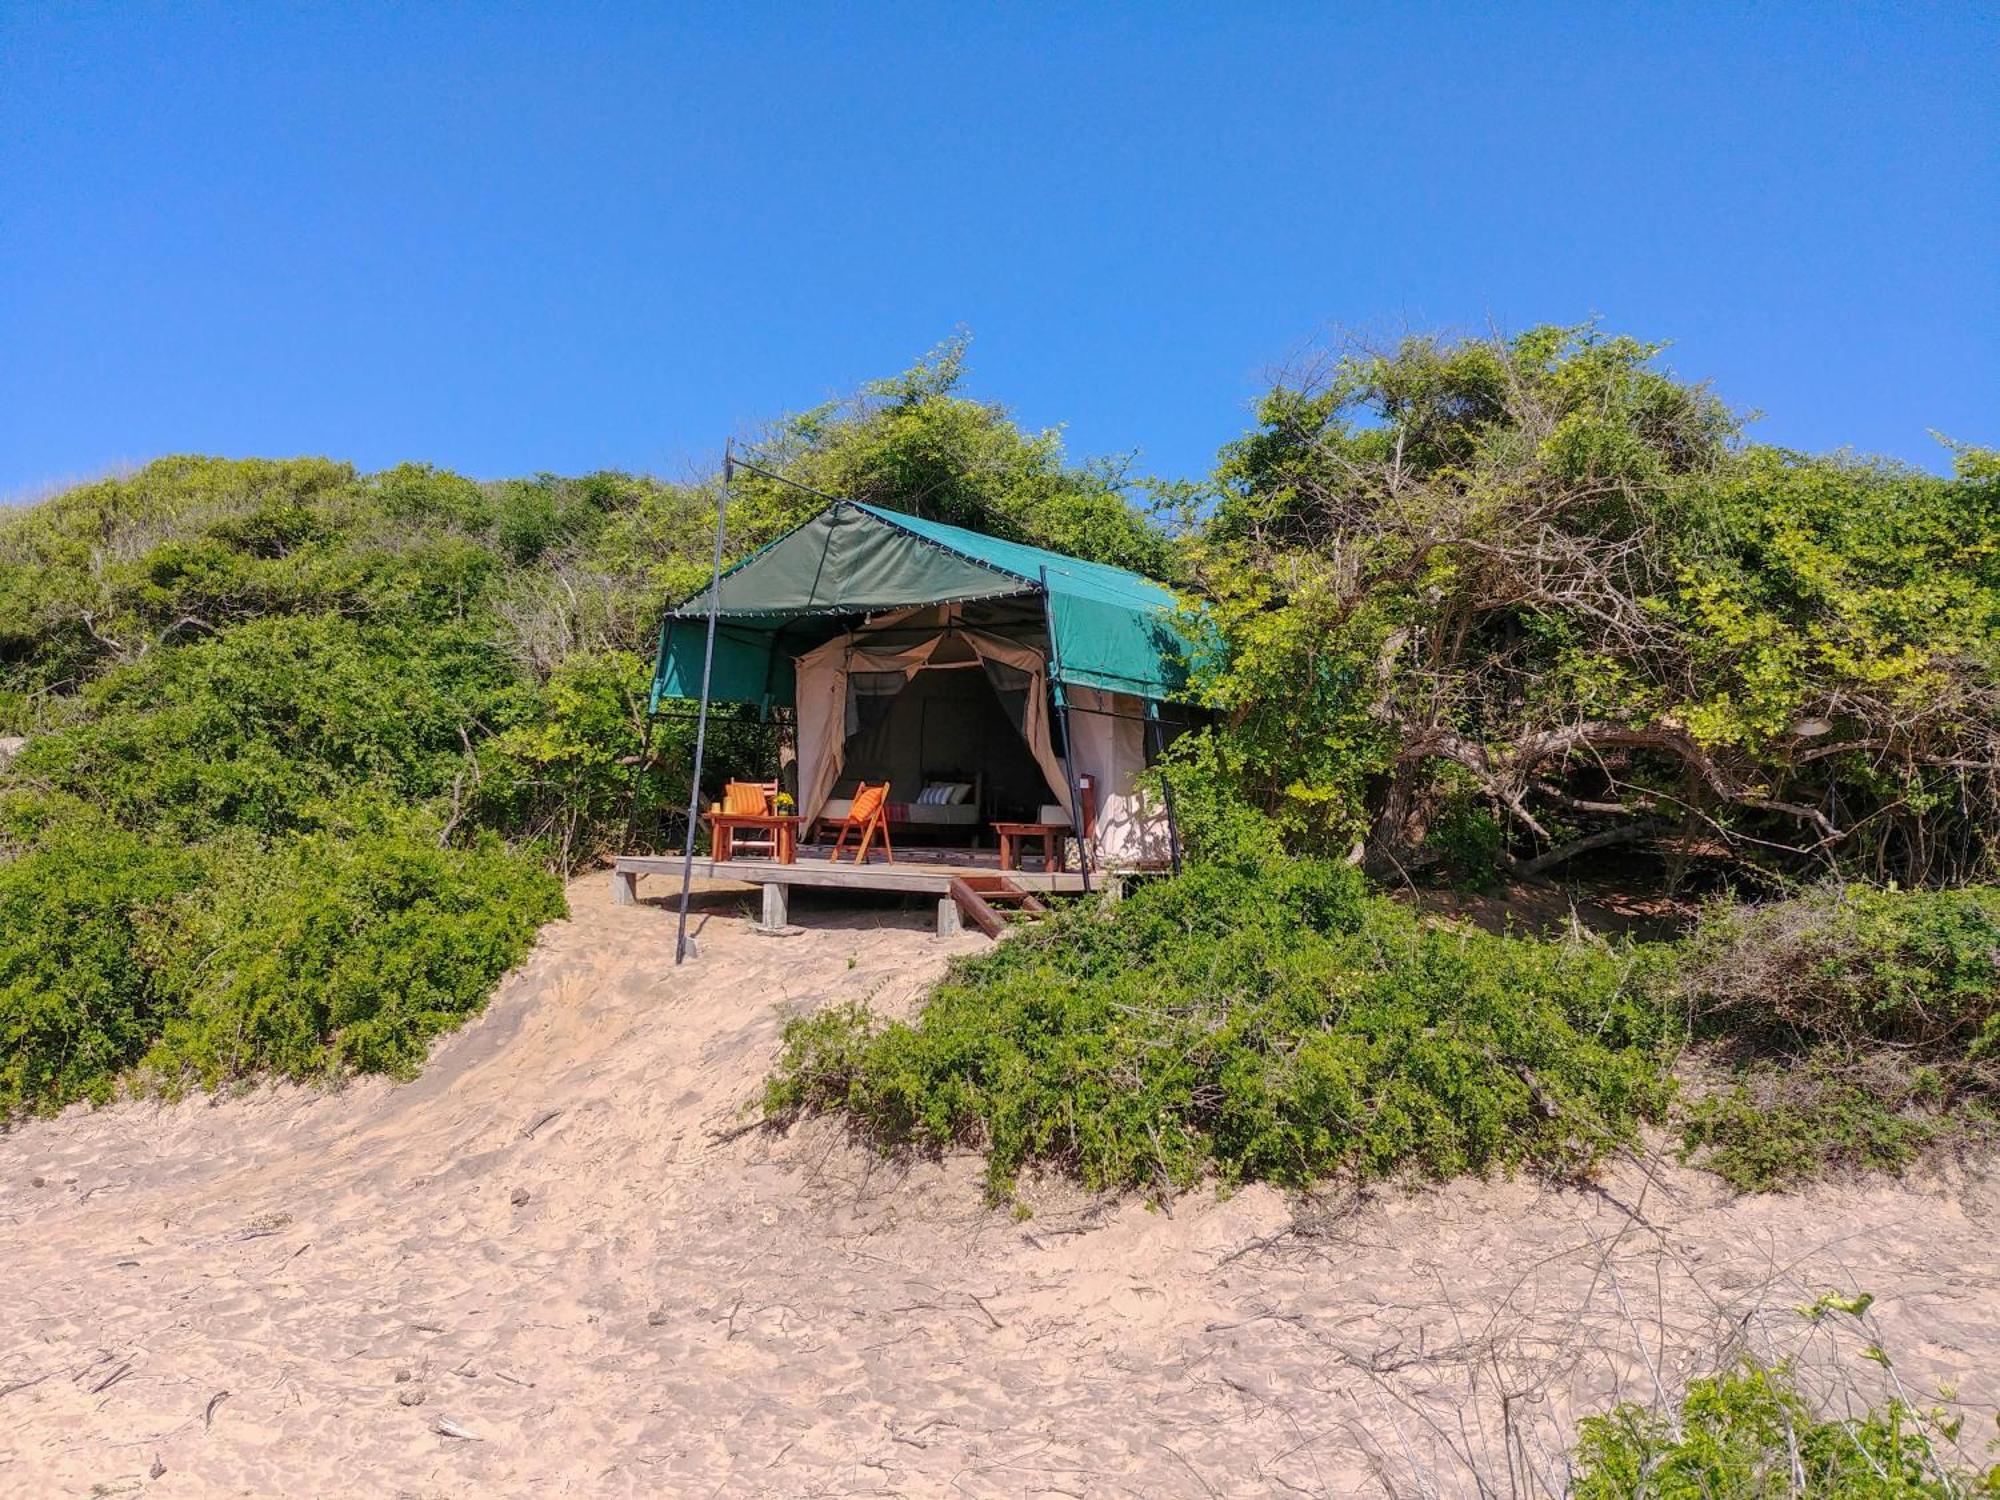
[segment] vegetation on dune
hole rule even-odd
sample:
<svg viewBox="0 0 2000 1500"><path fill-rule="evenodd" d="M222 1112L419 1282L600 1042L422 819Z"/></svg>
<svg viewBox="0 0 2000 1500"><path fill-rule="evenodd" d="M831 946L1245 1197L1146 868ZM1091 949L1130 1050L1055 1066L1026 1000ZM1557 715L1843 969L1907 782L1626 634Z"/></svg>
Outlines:
<svg viewBox="0 0 2000 1500"><path fill-rule="evenodd" d="M1677 1120L1690 1155L1748 1186L1776 1186L1837 1165L1887 1165L1985 1126L1994 1106L1994 866L2000 813L2000 459L1962 449L1953 476L1755 447L1715 396L1662 370L1654 348L1588 328L1344 350L1278 385L1208 483L1157 485L1150 517L1122 464L1070 462L1059 441L964 393L963 340L850 400L781 419L742 448L753 463L818 489L1139 569L1179 584L1212 613L1218 650L1192 665L1213 719L1168 752L1192 865L1109 916L1077 911L954 972L912 1024L883 1027L856 1012L798 1022L769 1102L776 1112L840 1106L890 1142L985 1141L999 1187L1032 1161L1153 1190L1195 1179L1584 1168L1649 1120ZM616 473L484 483L416 464L367 475L337 462L168 459L0 520L0 734L29 738L0 772L0 1115L104 1095L132 1068L170 1088L274 1068L296 1076L416 1066L430 1037L472 1011L561 900L557 882L624 832L656 610L706 577L716 481L673 484ZM1719 907L1679 946L1500 937L1425 924L1366 888L1361 875L1464 883L1613 868L1622 884L1793 898L1757 911ZM741 557L813 512L817 498L746 470L733 497L728 552ZM675 843L692 725L670 717L653 730L641 840ZM710 733L710 776L769 772L779 729L727 710ZM1691 1045L1701 1065L1678 1101L1668 1068Z"/></svg>
<svg viewBox="0 0 2000 1500"><path fill-rule="evenodd" d="M182 456L76 489L0 521L0 735L29 738L0 772L0 1116L106 1096L131 1068L167 1087L224 1081L267 1068L302 1077L417 1066L430 1038L474 1011L561 901L558 881L623 834L640 743L651 632L663 601L695 591L707 574L716 502L714 480L678 485L616 473L485 483L414 463L371 475L330 460L239 461ZM1055 433L1023 434L1000 408L962 395L963 341L849 403L778 422L749 452L762 464L867 500L1164 571L1170 543L1123 503L1113 471L1066 463ZM732 553L760 546L818 506L810 495L748 478L731 515ZM769 771L777 729L727 710L708 738L710 776ZM651 735L652 789L685 782L693 725L669 718ZM642 839L677 843L676 793L639 808Z"/></svg>
<svg viewBox="0 0 2000 1500"><path fill-rule="evenodd" d="M1334 1174L1449 1176L1528 1164L1568 1172L1599 1160L1667 1106L1671 1031L1647 990L1652 954L1589 940L1553 944L1424 926L1400 904L1366 893L1359 873L1337 863L1285 857L1253 822L1179 878L1143 887L1111 917L1083 908L957 967L912 1023L879 1024L859 1006L795 1019L765 1103L773 1115L834 1105L855 1113L883 1144L932 1148L969 1140L986 1145L991 1189L1003 1196L1029 1162L1071 1170L1093 1186L1171 1191L1207 1174L1301 1186Z"/></svg>
<svg viewBox="0 0 2000 1500"><path fill-rule="evenodd" d="M1744 1188L1791 1186L1835 1168L1897 1168L1928 1147L1991 1137L2000 1123L2000 887L1904 893L1826 886L1789 901L1754 907L1719 906L1687 944L1681 990L1691 1001L1693 1034L1701 1053L1725 1066L1721 1079L1692 1104L1683 1134L1688 1152Z"/></svg>
<svg viewBox="0 0 2000 1500"><path fill-rule="evenodd" d="M1947 1458L1964 1418L1920 1411L1896 1396L1852 1415L1822 1416L1802 1394L1788 1370L1747 1364L1693 1382L1672 1412L1628 1403L1581 1421L1568 1492L1579 1500L1618 1500L1641 1495L1666 1500L1705 1500L1725 1496L1761 1500L1819 1497L1823 1500L1955 1500L1968 1495L2000 1493L2000 1465L1974 1471Z"/></svg>
<svg viewBox="0 0 2000 1500"><path fill-rule="evenodd" d="M1722 905L1684 942L1619 944L1578 932L1556 939L1509 937L1420 918L1402 904L1368 892L1349 866L1281 855L1268 826L1246 813L1180 877L1144 886L1113 912L1082 908L957 966L910 1021L886 1021L855 1005L794 1018L764 1100L771 1118L839 1109L885 1149L984 1148L991 1192L1004 1198L1028 1164L1071 1173L1090 1185L1170 1193L1207 1176L1301 1186L1326 1178L1430 1178L1522 1168L1573 1176L1634 1141L1642 1123L1676 1123L1692 1158L1748 1190L1790 1185L1837 1167L1899 1167L1923 1146L1985 1128L2000 1101L1993 1050L2000 1031L2000 893L1990 888L1944 893L1819 892L1745 913ZM1681 1065L1693 1046L1715 1064L1686 1088Z"/></svg>
<svg viewBox="0 0 2000 1500"><path fill-rule="evenodd" d="M1410 339L1388 350L1353 349L1308 366L1266 397L1258 430L1224 453L1212 506L1189 545L1194 579L1212 599L1232 651L1205 686L1230 726L1215 755L1243 797L1277 817L1297 846L1341 853L1360 840L1373 871L1400 879L1444 863L1536 875L1607 850L1650 852L1680 871L1697 860L1735 881L1774 886L1819 871L1914 885L1990 877L2000 819L2000 459L1963 449L1950 479L1851 456L1814 457L1741 443L1736 420L1711 393L1660 371L1654 347L1584 329L1537 329L1513 339Z"/></svg>

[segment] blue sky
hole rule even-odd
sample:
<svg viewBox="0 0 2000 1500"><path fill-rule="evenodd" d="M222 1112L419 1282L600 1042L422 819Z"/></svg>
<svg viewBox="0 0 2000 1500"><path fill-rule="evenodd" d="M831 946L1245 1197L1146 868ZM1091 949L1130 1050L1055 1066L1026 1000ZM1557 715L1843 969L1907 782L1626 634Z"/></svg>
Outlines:
<svg viewBox="0 0 2000 1500"><path fill-rule="evenodd" d="M1764 415L1756 434L1802 448L1849 445L1941 467L1929 430L2000 443L2000 12L1985 6L653 6L84 5L0 2L0 497L175 451L436 461L482 477L615 466L675 475L716 455L724 435L896 371L961 325L973 332L973 384L1035 425L1063 422L1074 454L1134 451L1149 472L1197 474L1244 428L1264 377L1323 329L1486 328L1601 317L1608 328L1673 342L1668 364Z"/></svg>

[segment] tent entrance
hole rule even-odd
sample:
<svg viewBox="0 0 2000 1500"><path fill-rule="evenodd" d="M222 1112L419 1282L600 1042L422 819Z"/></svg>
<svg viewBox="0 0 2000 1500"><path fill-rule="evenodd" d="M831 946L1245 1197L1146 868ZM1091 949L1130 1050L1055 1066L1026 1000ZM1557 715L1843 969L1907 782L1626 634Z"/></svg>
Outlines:
<svg viewBox="0 0 2000 1500"><path fill-rule="evenodd" d="M890 782L890 803L913 810L928 782L975 782L979 803L960 802L951 816L926 813L900 821L976 828L995 817L1034 816L1044 805L1057 804L1068 818L1067 772L1052 746L1046 658L1037 644L954 623L949 609L898 615L836 638L796 659L799 810L808 820L863 779Z"/></svg>
<svg viewBox="0 0 2000 1500"><path fill-rule="evenodd" d="M909 674L853 672L849 676L852 730L844 740L841 771L832 796L846 798L860 782L890 782L890 802L904 810L901 819L922 842L952 845L975 842L986 824L998 819L1034 820L1042 808L1059 800L1024 736L1020 707L1011 712L985 664L971 656L966 661L930 663ZM924 787L940 783L968 784L973 790L959 804L934 807L918 804Z"/></svg>

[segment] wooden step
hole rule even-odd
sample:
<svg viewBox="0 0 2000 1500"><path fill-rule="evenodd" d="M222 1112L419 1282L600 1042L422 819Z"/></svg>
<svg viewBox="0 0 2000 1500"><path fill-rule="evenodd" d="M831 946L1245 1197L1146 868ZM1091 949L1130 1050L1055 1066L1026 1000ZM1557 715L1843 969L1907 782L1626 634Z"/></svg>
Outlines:
<svg viewBox="0 0 2000 1500"><path fill-rule="evenodd" d="M949 895L966 920L990 938L997 939L1005 929L1005 923L978 891L961 878L953 877L949 884Z"/></svg>
<svg viewBox="0 0 2000 1500"><path fill-rule="evenodd" d="M989 903L1019 904L1025 912L1043 913L1048 909L1035 893L1017 886L1003 876L991 875L962 876L963 883Z"/></svg>
<svg viewBox="0 0 2000 1500"><path fill-rule="evenodd" d="M1022 889L1001 877L977 876L972 878L954 877L950 882L950 897L966 920L990 938L997 939L1005 929L1005 919L994 908L994 903L1017 906L1024 915L1040 916L1049 910L1033 893Z"/></svg>

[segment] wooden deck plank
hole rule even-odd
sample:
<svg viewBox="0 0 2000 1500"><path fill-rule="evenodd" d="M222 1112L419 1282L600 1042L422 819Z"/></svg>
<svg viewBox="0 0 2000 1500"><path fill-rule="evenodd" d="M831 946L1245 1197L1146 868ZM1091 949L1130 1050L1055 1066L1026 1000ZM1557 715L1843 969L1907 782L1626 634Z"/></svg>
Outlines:
<svg viewBox="0 0 2000 1500"><path fill-rule="evenodd" d="M843 889L949 895L953 880L988 873L975 866L905 861L856 865L809 858L790 865L748 858L716 862L704 856L694 860L694 873L703 878L826 889ZM636 879L645 875L679 876L683 864L679 857L626 855L614 859L613 876L621 900L636 897ZM1009 871L1004 878L1016 888L1039 892L1080 893L1084 889L1081 876L1073 872Z"/></svg>

